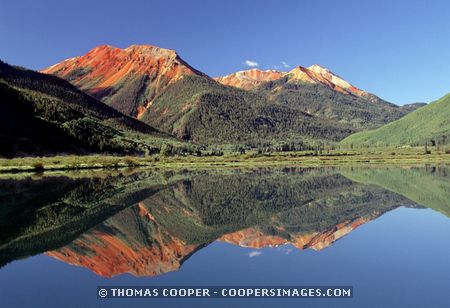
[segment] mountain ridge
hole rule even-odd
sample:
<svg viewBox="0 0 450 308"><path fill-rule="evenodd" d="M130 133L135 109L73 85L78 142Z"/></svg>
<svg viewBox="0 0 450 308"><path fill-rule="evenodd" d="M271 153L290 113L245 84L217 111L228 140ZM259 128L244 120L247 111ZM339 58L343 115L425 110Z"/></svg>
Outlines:
<svg viewBox="0 0 450 308"><path fill-rule="evenodd" d="M41 70L41 72L58 76L69 81L87 93L126 114L139 118L155 97L159 94L170 84L178 80L185 75L195 75L206 76L205 74L195 69L188 64L178 55L176 51L151 45L132 45L123 49L107 45L102 45L92 49L84 55L71 58ZM124 104L127 99L132 102Z"/></svg>
<svg viewBox="0 0 450 308"><path fill-rule="evenodd" d="M379 127L385 124L398 119L420 106L410 105L406 108L397 106L354 86L318 63L307 67L298 66L287 72L271 70L263 71L256 69L239 72L214 79L190 66L175 51L150 45L132 45L123 49L104 45L95 48L84 55L68 59L42 71L65 79L111 107L136 118L160 130L182 139L201 143L266 145L274 140L289 142L295 140L299 145L316 138L318 142L339 141L357 131Z"/></svg>
<svg viewBox="0 0 450 308"><path fill-rule="evenodd" d="M319 83L344 94L352 95L360 97L366 97L370 94L354 86L328 69L318 64L314 64L308 67L298 66L289 71L269 70L262 70L254 68L246 70L242 70L231 74L213 78L217 81L225 85L229 85L248 90L253 89L262 84L263 82L275 80L285 76L289 76L291 80L301 81L311 83Z"/></svg>

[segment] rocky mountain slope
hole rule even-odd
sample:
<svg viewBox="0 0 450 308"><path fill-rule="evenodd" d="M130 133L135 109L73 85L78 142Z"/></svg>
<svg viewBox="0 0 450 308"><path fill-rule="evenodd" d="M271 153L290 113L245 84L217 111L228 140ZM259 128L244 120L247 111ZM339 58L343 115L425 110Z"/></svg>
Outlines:
<svg viewBox="0 0 450 308"><path fill-rule="evenodd" d="M423 104L414 104L399 106L389 103L374 95L358 88L348 82L325 67L316 64L309 67L298 66L287 72L273 71L265 71L254 69L239 72L214 79L223 84L249 90L265 95L270 101L285 105L313 115L351 125L356 128L363 129L377 127L397 119L414 110L423 106Z"/></svg>
<svg viewBox="0 0 450 308"><path fill-rule="evenodd" d="M260 85L265 82L275 80L280 78L285 74L279 71L273 70L267 70L251 69L237 72L226 76L214 78L215 80L224 85L237 87L245 90L249 90L254 88Z"/></svg>
<svg viewBox="0 0 450 308"><path fill-rule="evenodd" d="M187 64L175 51L149 45L133 45L123 49L105 45L96 47L84 55L68 59L45 69L41 72L64 78L79 88L96 98L124 113L139 118L155 97L159 94L170 84L175 82L185 75L205 75Z"/></svg>

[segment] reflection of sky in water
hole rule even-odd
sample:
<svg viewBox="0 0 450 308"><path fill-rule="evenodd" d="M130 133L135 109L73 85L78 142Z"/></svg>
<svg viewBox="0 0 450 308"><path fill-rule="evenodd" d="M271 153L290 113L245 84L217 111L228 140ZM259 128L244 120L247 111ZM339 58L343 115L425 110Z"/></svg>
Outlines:
<svg viewBox="0 0 450 308"><path fill-rule="evenodd" d="M137 278L126 274L110 279L100 277L85 268L72 266L43 255L13 262L0 270L0 295L3 306L57 307L124 306L125 300L97 300L96 295L96 285L354 285L354 299L315 299L309 300L295 299L243 300L225 299L190 299L130 300L126 302L126 307L201 307L222 306L262 307L285 306L298 307L303 304L308 306L359 307L401 306L418 307L446 307L450 301L448 289L450 278L450 264L447 259L450 254L450 220L443 215L428 209L412 209L400 208L385 214L381 217L358 228L331 246L320 251L308 250L299 250L290 245L262 249L244 248L222 242L215 242L197 252L185 262L179 271L167 273L160 276Z"/></svg>

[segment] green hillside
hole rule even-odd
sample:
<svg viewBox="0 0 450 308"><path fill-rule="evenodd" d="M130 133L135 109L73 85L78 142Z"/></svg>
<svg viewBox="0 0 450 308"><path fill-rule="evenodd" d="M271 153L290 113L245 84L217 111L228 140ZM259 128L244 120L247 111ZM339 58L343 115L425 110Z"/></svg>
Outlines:
<svg viewBox="0 0 450 308"><path fill-rule="evenodd" d="M90 153L106 153L133 154L158 152L161 144L171 138L149 126L123 114L85 94L66 81L53 76L43 74L22 68L14 67L0 61L0 133L0 156L9 157L31 155L44 155L60 153L85 154Z"/></svg>
<svg viewBox="0 0 450 308"><path fill-rule="evenodd" d="M339 141L356 130L349 125L342 124L332 120L319 118L287 106L283 106L269 102L260 94L222 85L208 78L200 76L186 76L171 86L162 94L156 98L141 120L161 130L175 135L183 139L205 144L232 143L244 143L255 146L282 141L293 142L297 144L305 144L327 140Z"/></svg>
<svg viewBox="0 0 450 308"><path fill-rule="evenodd" d="M427 141L429 144L442 143L446 144L450 138L450 93L440 99L412 112L404 117L375 130L357 133L348 137L341 142L344 145L352 145L358 147L383 146L416 145L422 145Z"/></svg>

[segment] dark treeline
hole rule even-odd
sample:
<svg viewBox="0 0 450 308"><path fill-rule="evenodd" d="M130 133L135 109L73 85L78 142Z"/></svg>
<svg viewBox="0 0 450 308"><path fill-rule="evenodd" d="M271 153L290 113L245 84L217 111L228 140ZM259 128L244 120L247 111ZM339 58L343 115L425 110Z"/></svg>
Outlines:
<svg viewBox="0 0 450 308"><path fill-rule="evenodd" d="M0 156L9 157L27 155L45 155L59 153L79 154L98 153L109 153L125 155L139 155L159 153L162 143L171 141L176 145L177 141L147 125L137 120L127 116L83 93L65 81L55 77L19 68L0 62L0 110Z"/></svg>

